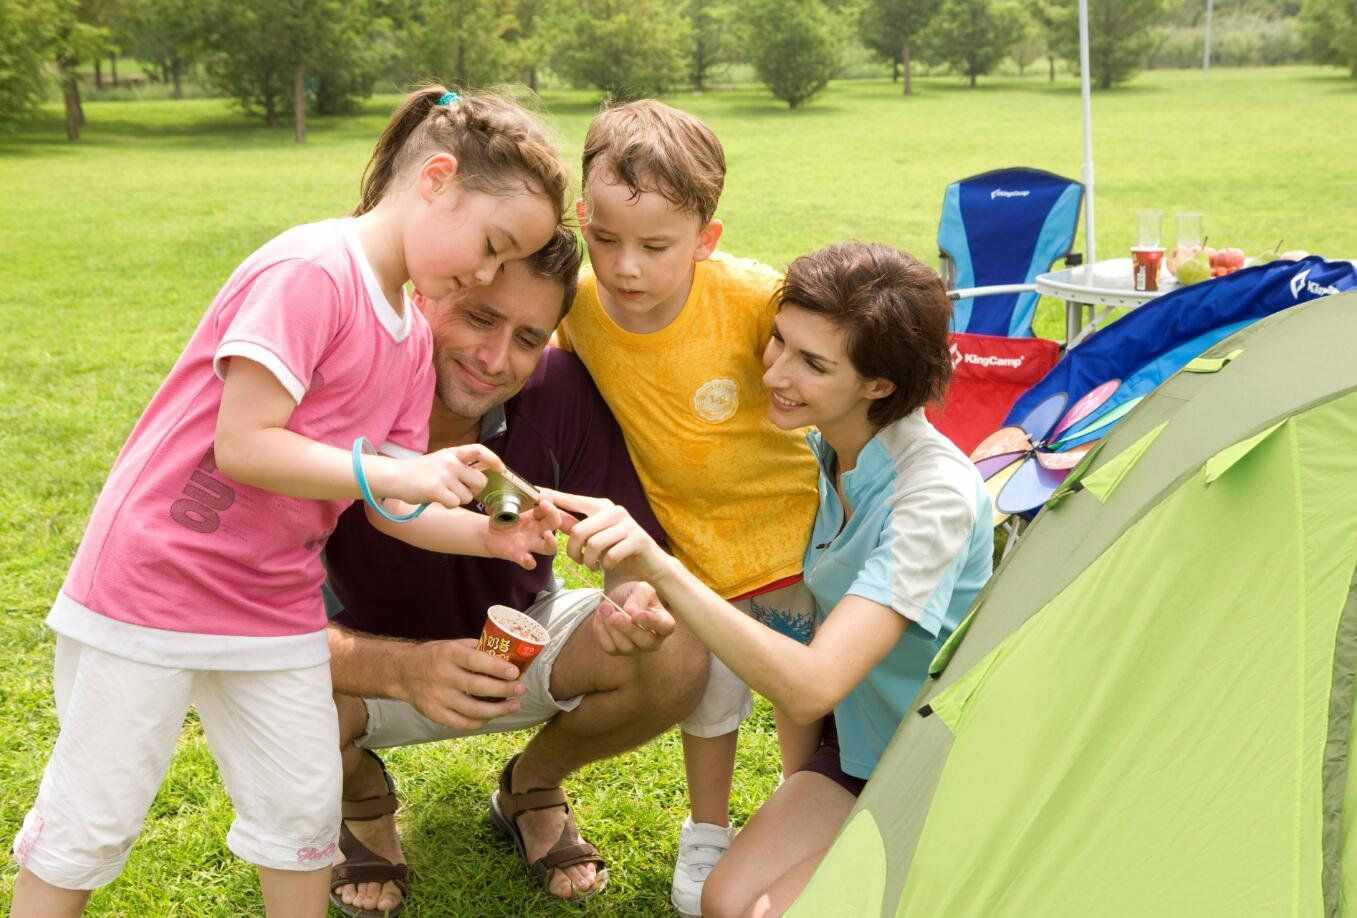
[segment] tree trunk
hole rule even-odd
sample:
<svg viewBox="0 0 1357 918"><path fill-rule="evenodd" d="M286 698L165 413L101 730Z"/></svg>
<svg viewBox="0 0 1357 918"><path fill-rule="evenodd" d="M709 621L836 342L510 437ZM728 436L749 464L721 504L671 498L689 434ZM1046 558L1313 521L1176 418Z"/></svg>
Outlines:
<svg viewBox="0 0 1357 918"><path fill-rule="evenodd" d="M902 47L902 51L900 64L903 71L903 94L907 96L912 94L912 82L910 48L907 42Z"/></svg>
<svg viewBox="0 0 1357 918"><path fill-rule="evenodd" d="M119 84L117 65L117 55L110 55L110 65L112 81L112 85L116 88Z"/></svg>
<svg viewBox="0 0 1357 918"><path fill-rule="evenodd" d="M94 73L96 89L103 89L102 65L102 61L97 58L94 62Z"/></svg>
<svg viewBox="0 0 1357 918"><path fill-rule="evenodd" d="M973 67L969 71L969 85L973 88L977 86L977 75Z"/></svg>
<svg viewBox="0 0 1357 918"><path fill-rule="evenodd" d="M1055 77L1055 57L1052 55L1048 55L1049 71L1049 81L1054 83Z"/></svg>
<svg viewBox="0 0 1357 918"><path fill-rule="evenodd" d="M527 78L528 88L535 93L538 91L538 72L537 67L533 66L528 69Z"/></svg>
<svg viewBox="0 0 1357 918"><path fill-rule="evenodd" d="M300 144L305 142L306 124L305 64L298 64L294 70L293 91L294 123L294 134L296 142Z"/></svg>
<svg viewBox="0 0 1357 918"><path fill-rule="evenodd" d="M84 120L80 101L78 80L74 62L61 61L59 66L62 77L63 97L64 96L66 129L68 140L74 143L80 139L80 133Z"/></svg>
<svg viewBox="0 0 1357 918"><path fill-rule="evenodd" d="M183 99L182 82L182 64L176 61L170 66L170 73L173 84L173 98L178 99Z"/></svg>
<svg viewBox="0 0 1357 918"><path fill-rule="evenodd" d="M261 95L264 105L266 127L277 127L277 99L272 87L272 71L264 75Z"/></svg>
<svg viewBox="0 0 1357 918"><path fill-rule="evenodd" d="M900 78L900 62L898 58L892 60L892 83L897 82Z"/></svg>

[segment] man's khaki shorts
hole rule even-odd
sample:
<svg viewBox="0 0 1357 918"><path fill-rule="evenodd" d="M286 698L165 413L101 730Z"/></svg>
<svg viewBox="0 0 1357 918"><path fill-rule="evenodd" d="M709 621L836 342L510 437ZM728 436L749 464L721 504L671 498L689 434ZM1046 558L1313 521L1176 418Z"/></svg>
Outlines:
<svg viewBox="0 0 1357 918"><path fill-rule="evenodd" d="M368 714L367 731L358 741L361 746L372 749L395 747L469 736L522 730L543 724L559 713L574 710L581 702L582 696L565 699L554 699L549 688L555 662L567 641L598 605L602 594L598 589L572 589L558 591L542 598L525 612L548 630L548 643L528 669L523 681L527 691L519 697L520 711L495 719L474 730L458 730L428 719L413 706L403 701L371 698L364 699Z"/></svg>

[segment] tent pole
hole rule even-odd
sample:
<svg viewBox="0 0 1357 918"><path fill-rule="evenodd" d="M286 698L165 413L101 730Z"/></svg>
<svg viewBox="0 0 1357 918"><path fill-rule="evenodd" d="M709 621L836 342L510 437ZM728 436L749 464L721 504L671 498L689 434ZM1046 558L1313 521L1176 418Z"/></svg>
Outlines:
<svg viewBox="0 0 1357 918"><path fill-rule="evenodd" d="M1087 0L1079 0L1080 65L1083 118L1083 164L1082 177L1085 187L1085 231L1086 265L1092 265L1096 260L1094 221L1094 173L1091 122L1091 98L1089 55L1089 30Z"/></svg>

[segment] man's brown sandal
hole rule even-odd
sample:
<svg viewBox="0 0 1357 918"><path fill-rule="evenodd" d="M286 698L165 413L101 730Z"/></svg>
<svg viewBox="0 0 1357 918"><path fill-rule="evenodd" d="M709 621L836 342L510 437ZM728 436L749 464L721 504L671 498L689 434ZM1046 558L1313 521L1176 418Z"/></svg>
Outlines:
<svg viewBox="0 0 1357 918"><path fill-rule="evenodd" d="M339 839L339 847L345 858L344 862L332 868L329 897L330 903L342 913L351 918L390 918L403 910L408 894L408 865L394 863L362 845L343 821L372 821L394 813L398 805L394 782L381 760L375 753L365 749L364 753L371 756L381 770L388 792L374 797L342 801L342 817ZM337 893L339 887L349 885L394 882L401 894L402 900L395 908L388 910L371 910L344 903Z"/></svg>
<svg viewBox="0 0 1357 918"><path fill-rule="evenodd" d="M561 787L544 788L515 793L510 790L513 770L519 756L515 755L506 766L490 802L490 817L493 824L512 839L519 855L535 881L549 891L551 871L588 863L597 864L597 879L592 889L582 895L573 895L568 901L584 901L606 888L609 876L606 862L595 847L581 838L573 817L573 812ZM529 863L523 835L516 822L516 817L527 811L565 807L565 820L559 839L541 858Z"/></svg>

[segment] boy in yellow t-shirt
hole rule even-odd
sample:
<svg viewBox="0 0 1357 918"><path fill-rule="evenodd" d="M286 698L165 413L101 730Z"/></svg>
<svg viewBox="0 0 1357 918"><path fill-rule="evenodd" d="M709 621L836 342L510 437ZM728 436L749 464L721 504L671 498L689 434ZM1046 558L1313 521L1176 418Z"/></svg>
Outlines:
<svg viewBox="0 0 1357 918"><path fill-rule="evenodd" d="M771 335L777 272L756 262L715 254L723 224L712 219L724 183L725 163L720 141L698 118L649 100L608 108L592 122L585 142L580 220L592 264L559 331L559 341L581 357L624 431L634 464L676 556L714 590L775 629L809 642L814 604L800 583L801 562L817 506L817 465L800 433L779 431L767 418L761 355ZM749 689L716 658L706 692L682 730L692 815L682 829L671 899L683 915L699 915L702 884L731 838L728 812L738 726L752 707ZM795 725L778 712L778 729L785 775L799 768L813 753L820 727Z"/></svg>

